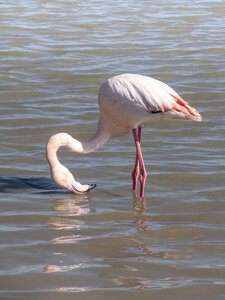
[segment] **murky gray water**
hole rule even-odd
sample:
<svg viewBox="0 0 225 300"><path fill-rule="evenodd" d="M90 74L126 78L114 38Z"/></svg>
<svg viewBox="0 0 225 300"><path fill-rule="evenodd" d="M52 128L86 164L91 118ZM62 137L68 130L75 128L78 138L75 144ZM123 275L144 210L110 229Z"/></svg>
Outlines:
<svg viewBox="0 0 225 300"><path fill-rule="evenodd" d="M1 105L0 116L0 242L0 299L118 299L224 299L225 285L224 241L225 181L224 137L225 131L225 106L224 95L225 61L224 39L225 9L224 1L162 1L121 1L19 0L0 1L0 101ZM60 152L60 159L82 182L97 183L97 188L84 196L75 196L66 191L58 189L51 183L48 166L45 157L45 145L51 135L58 132L67 132L79 139L87 138L94 134L98 117L97 92L100 85L107 77L126 72L137 73L152 76L169 84L185 99L198 109L203 117L203 123L172 121L143 130L143 154L149 175L144 200L137 199L131 192L131 173L134 164L135 150L131 134L116 140L111 140L99 150L86 156L79 156L67 151Z"/></svg>

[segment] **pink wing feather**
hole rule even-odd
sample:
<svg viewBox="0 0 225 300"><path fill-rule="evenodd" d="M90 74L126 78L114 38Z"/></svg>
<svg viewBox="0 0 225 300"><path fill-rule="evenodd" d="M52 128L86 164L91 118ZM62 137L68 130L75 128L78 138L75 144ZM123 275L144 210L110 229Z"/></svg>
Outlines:
<svg viewBox="0 0 225 300"><path fill-rule="evenodd" d="M181 112L188 115L198 118L200 118L200 115L195 108L194 108L189 104L181 98L176 96L172 94L170 95L176 100L176 104L172 109L176 111Z"/></svg>

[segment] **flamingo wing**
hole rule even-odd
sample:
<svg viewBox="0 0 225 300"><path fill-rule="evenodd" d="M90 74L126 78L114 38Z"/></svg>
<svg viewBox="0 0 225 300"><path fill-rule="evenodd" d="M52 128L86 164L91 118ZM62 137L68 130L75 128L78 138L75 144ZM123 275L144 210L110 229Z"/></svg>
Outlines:
<svg viewBox="0 0 225 300"><path fill-rule="evenodd" d="M153 113L174 112L182 114L191 119L197 120L201 120L200 114L190 105L179 96L171 87L164 83L160 81L153 78L136 74L125 74L117 76L110 79L107 83L111 88L106 90L109 97L115 101L118 101L122 103L126 103L127 102L132 103L139 107L141 107L149 113Z"/></svg>

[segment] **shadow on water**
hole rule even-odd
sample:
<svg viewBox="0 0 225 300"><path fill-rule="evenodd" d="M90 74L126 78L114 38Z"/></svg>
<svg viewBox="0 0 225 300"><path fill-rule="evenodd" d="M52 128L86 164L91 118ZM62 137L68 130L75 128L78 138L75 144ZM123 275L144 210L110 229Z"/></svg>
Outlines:
<svg viewBox="0 0 225 300"><path fill-rule="evenodd" d="M20 177L14 176L10 177L4 176L0 176L0 192L11 192L20 189L33 189L39 191L37 192L50 193L56 191L65 193L67 190L61 188L55 185L51 180L51 179L43 177Z"/></svg>

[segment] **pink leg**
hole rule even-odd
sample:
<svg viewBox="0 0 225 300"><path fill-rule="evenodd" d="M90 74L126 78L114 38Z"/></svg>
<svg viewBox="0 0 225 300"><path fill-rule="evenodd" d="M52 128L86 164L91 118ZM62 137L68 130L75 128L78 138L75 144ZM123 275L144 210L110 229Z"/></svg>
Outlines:
<svg viewBox="0 0 225 300"><path fill-rule="evenodd" d="M135 142L137 154L137 159L139 163L140 167L140 174L139 178L140 182L140 197L144 197L144 192L145 184L147 176L147 174L144 163L142 155L140 143L139 136L137 133L137 129L135 128L132 130ZM140 134L141 130L139 127L139 132ZM135 167L136 169L136 165L135 163Z"/></svg>
<svg viewBox="0 0 225 300"><path fill-rule="evenodd" d="M138 154L136 150L136 156L135 165L134 169L132 173L133 185L133 191L135 191L136 193L137 187L137 181L139 174L139 163ZM138 130L138 140L140 144L141 138L141 133L142 127L139 127Z"/></svg>

